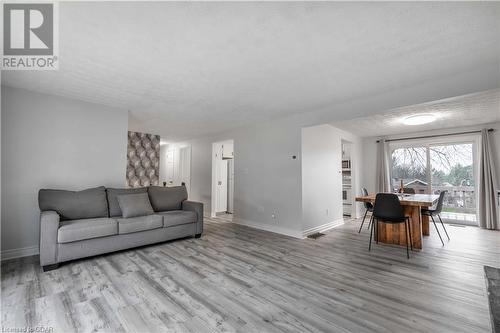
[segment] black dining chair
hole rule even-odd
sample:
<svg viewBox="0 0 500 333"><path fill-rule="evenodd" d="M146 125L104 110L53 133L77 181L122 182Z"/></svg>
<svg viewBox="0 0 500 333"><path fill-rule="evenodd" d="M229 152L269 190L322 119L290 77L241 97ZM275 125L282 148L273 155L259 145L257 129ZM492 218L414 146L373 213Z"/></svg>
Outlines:
<svg viewBox="0 0 500 333"><path fill-rule="evenodd" d="M445 227L440 215L442 211L443 204L446 191L441 191L440 194L437 204L435 209L425 208L421 209L421 214L424 215L428 216L431 218L439 237L443 246L444 246L444 243L437 226L435 221L434 216L438 217L447 236L448 240L450 240L450 238Z"/></svg>
<svg viewBox="0 0 500 333"><path fill-rule="evenodd" d="M409 260L409 245L413 252L411 231L410 224L410 217L404 214L404 210L397 195L389 193L378 193L376 196L373 212L373 222L371 228L370 234L369 251L371 251L372 236L374 232L374 227L376 230L375 237L378 244L378 225L379 221L383 223L394 224L399 224L404 223L405 225L406 242L407 252L407 257Z"/></svg>
<svg viewBox="0 0 500 333"><path fill-rule="evenodd" d="M415 189L413 188L408 187L404 187L403 189L403 193L406 194L416 194Z"/></svg>
<svg viewBox="0 0 500 333"><path fill-rule="evenodd" d="M368 212L373 213L373 204L369 202L364 202L365 212L362 222L362 223L359 229L358 233L360 233L362 229L366 217ZM364 196L368 196L368 192L366 188L362 188L362 195ZM370 218L370 219L368 227L369 229L373 218L373 214Z"/></svg>

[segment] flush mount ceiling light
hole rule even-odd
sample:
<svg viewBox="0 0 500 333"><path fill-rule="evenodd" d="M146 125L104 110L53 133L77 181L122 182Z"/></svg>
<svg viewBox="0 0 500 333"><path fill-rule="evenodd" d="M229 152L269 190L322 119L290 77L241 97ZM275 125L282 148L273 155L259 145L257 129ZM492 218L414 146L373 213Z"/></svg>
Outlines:
<svg viewBox="0 0 500 333"><path fill-rule="evenodd" d="M420 125L430 123L436 120L436 116L432 114L416 114L418 115L414 115L406 117L402 119L402 123L409 126Z"/></svg>

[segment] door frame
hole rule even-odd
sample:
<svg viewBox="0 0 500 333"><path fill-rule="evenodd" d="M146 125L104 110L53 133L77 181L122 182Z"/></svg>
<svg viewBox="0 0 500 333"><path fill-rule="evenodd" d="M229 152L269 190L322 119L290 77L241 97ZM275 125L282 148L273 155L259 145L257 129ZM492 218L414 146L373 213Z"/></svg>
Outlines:
<svg viewBox="0 0 500 333"><path fill-rule="evenodd" d="M211 189L211 207L210 216L215 219L218 205L217 198L217 173L218 163L217 165L218 160L222 160L222 145L226 143L232 143L234 148L234 139L229 139L225 140L219 141L212 143L212 166Z"/></svg>

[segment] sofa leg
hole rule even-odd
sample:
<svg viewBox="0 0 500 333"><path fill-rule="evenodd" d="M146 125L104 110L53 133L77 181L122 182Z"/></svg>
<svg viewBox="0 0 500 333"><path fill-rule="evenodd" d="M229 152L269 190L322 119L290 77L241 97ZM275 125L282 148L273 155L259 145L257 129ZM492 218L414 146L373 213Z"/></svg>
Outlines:
<svg viewBox="0 0 500 333"><path fill-rule="evenodd" d="M57 269L59 268L59 264L53 264L49 265L43 266L42 267L43 272L46 272Z"/></svg>
<svg viewBox="0 0 500 333"><path fill-rule="evenodd" d="M195 238L200 238L202 234L200 233L198 234L197 235L196 233Z"/></svg>

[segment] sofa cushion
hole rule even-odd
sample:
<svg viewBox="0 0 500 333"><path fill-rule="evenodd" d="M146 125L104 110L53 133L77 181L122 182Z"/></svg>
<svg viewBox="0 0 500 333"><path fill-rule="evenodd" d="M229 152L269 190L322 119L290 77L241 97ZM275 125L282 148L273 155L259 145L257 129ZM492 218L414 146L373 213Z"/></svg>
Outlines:
<svg viewBox="0 0 500 333"><path fill-rule="evenodd" d="M147 187L143 187L139 188L122 188L124 189L108 188L106 189L107 197L109 208L109 217L122 217L122 212L119 205L118 201L117 196L122 195L132 194L147 193Z"/></svg>
<svg viewBox="0 0 500 333"><path fill-rule="evenodd" d="M175 210L178 210L182 209L182 202L187 199L187 191L185 186L168 187L152 186L148 188L149 197L153 208L155 212Z"/></svg>
<svg viewBox="0 0 500 333"><path fill-rule="evenodd" d="M171 211L167 211L157 213L163 216L163 227L169 227L184 224L193 223L197 221L197 216L196 212L190 211L176 210Z"/></svg>
<svg viewBox="0 0 500 333"><path fill-rule="evenodd" d="M88 239L113 235L118 234L117 221L109 218L97 218L95 219L84 219L62 222L58 230L58 243L65 243Z"/></svg>
<svg viewBox="0 0 500 333"><path fill-rule="evenodd" d="M62 221L67 220L89 219L93 218L108 217L108 207L106 197L105 187L98 187L79 191L56 190L50 189L41 189L39 192L39 206L41 211L54 210L60 215Z"/></svg>
<svg viewBox="0 0 500 333"><path fill-rule="evenodd" d="M129 218L117 218L118 224L118 234L124 234L159 228L163 227L163 217L160 215L150 215L146 216L137 217Z"/></svg>
<svg viewBox="0 0 500 333"><path fill-rule="evenodd" d="M152 207L147 193L140 193L138 194L133 194L121 195L117 197L122 213L123 218L130 218L134 217L150 215L155 214Z"/></svg>

